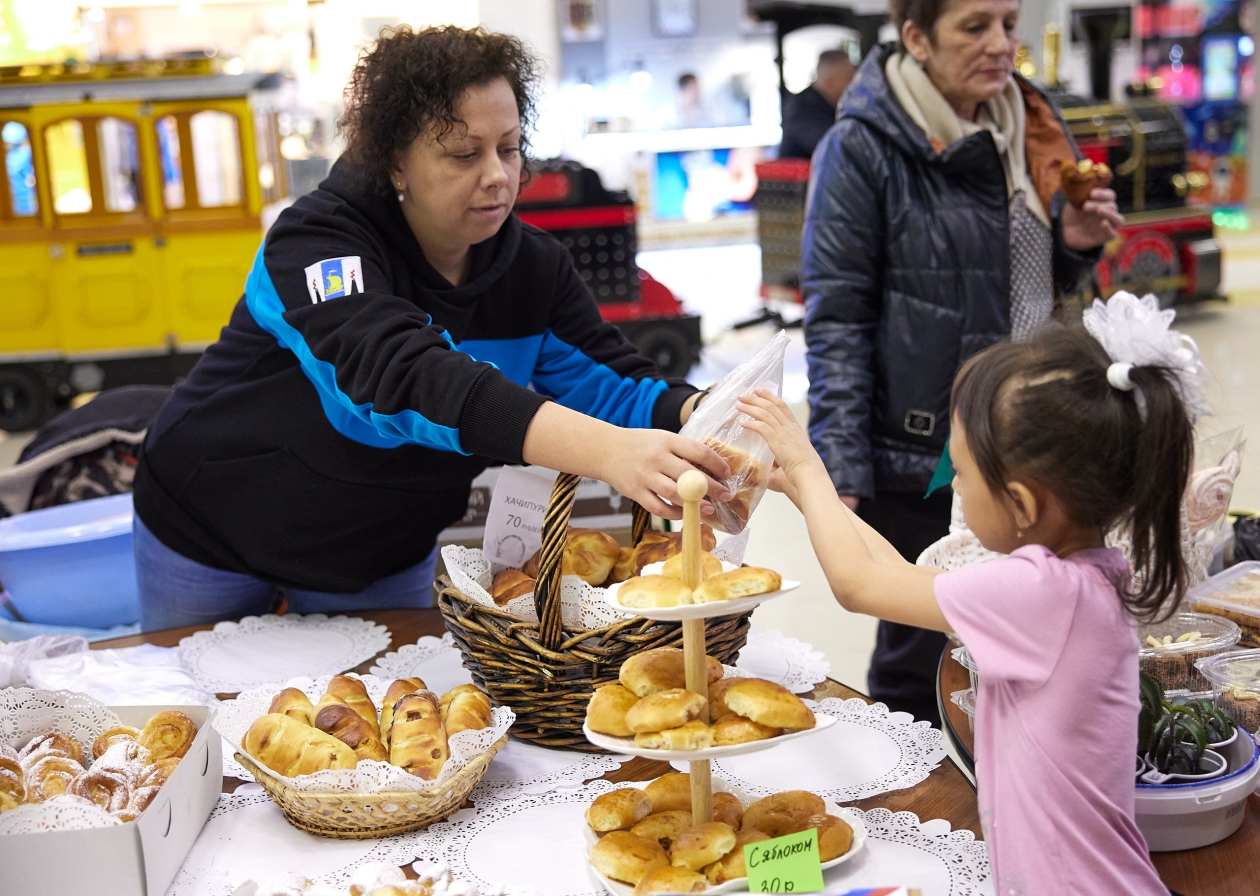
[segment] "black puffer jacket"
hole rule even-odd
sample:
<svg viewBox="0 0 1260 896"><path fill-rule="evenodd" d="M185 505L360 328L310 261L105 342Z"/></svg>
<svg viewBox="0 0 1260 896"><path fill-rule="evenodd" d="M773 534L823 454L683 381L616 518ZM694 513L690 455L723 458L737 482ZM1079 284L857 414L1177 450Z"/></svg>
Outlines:
<svg viewBox="0 0 1260 896"><path fill-rule="evenodd" d="M952 380L964 359L1009 335L1009 207L1004 175L992 136L985 130L947 147L934 147L893 96L883 70L894 45L886 43L870 53L841 102L841 117L815 150L802 248L802 286L807 307L806 330L810 386L810 435L840 493L871 497L878 491L924 491L938 462L949 427L948 412ZM1062 121L1044 94L1020 80L1025 99L1029 171L1044 202L1056 188L1058 159L1080 157ZM1055 280L1061 290L1071 287L1097 260L1102 249L1083 254L1067 249L1062 240L1059 214L1065 200L1059 191L1046 206L1052 209Z"/></svg>

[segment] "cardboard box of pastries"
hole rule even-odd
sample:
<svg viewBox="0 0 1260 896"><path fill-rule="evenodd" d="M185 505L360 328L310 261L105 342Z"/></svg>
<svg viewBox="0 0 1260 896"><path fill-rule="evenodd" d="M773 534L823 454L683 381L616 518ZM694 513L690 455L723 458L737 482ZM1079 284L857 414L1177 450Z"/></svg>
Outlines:
<svg viewBox="0 0 1260 896"><path fill-rule="evenodd" d="M109 706L125 725L142 729L155 714L173 709L184 714L196 725L197 733L190 747L150 805L135 822L107 827L0 836L0 890L6 893L90 893L94 896L161 896L170 885L222 792L222 762L221 739L209 723L210 709L201 705Z"/></svg>

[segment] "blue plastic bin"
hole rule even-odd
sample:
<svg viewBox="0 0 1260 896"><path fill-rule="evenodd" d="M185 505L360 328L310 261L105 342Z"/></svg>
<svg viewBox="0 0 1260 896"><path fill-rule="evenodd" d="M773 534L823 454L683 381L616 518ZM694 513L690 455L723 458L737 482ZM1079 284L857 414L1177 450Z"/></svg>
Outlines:
<svg viewBox="0 0 1260 896"><path fill-rule="evenodd" d="M137 623L140 615L132 544L133 503L131 494L122 494L27 512L0 520L0 581L25 622L101 628Z"/></svg>

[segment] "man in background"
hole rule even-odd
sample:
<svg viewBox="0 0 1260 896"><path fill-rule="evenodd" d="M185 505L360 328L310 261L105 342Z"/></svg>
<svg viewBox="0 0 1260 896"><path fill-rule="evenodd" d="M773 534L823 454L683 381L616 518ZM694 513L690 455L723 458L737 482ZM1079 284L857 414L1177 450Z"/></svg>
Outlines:
<svg viewBox="0 0 1260 896"><path fill-rule="evenodd" d="M815 148L835 120L837 105L856 72L846 49L826 50L819 56L815 81L799 93L788 97L785 103L782 128L783 132L779 153L780 158L811 158Z"/></svg>

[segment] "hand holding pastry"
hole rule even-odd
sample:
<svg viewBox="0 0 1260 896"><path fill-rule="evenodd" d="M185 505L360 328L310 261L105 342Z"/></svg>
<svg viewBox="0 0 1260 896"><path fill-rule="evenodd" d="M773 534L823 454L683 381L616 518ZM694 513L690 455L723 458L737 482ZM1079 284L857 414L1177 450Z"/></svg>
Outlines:
<svg viewBox="0 0 1260 896"><path fill-rule="evenodd" d="M1115 238L1117 228L1123 225L1124 219L1118 208L1114 191L1106 189L1112 178L1110 169L1105 165L1097 165L1084 158L1079 162L1063 161L1061 172L1063 187L1069 201L1061 211L1061 225L1063 241L1070 248L1077 251L1089 251Z"/></svg>

